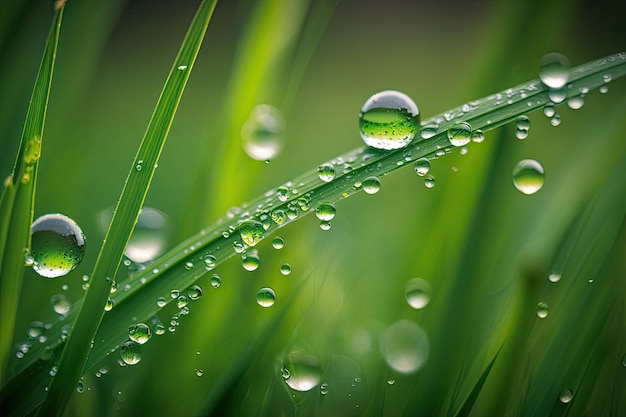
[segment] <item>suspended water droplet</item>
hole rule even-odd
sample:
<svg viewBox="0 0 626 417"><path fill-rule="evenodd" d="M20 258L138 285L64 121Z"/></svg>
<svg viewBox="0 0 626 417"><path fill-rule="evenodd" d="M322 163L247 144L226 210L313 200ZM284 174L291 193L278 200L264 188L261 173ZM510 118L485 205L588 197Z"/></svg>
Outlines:
<svg viewBox="0 0 626 417"><path fill-rule="evenodd" d="M129 337L133 341L139 344L145 344L151 337L151 329L147 324L143 323L139 323L131 325L128 329Z"/></svg>
<svg viewBox="0 0 626 417"><path fill-rule="evenodd" d="M516 119L516 127L515 134L518 139L526 139L528 136L529 131L530 127L530 121L528 117L524 115L522 115Z"/></svg>
<svg viewBox="0 0 626 417"><path fill-rule="evenodd" d="M415 278L408 281L405 286L405 296L408 303L412 308L417 309L421 309L427 306L430 301L431 293L431 288L429 283L425 280L419 278Z"/></svg>
<svg viewBox="0 0 626 417"><path fill-rule="evenodd" d="M188 298L193 301L195 301L201 298L203 293L202 288L198 285L192 285L192 286L188 288L187 293Z"/></svg>
<svg viewBox="0 0 626 417"><path fill-rule="evenodd" d="M281 274L286 276L290 274L291 274L292 268L290 264L286 263L280 266L280 272Z"/></svg>
<svg viewBox="0 0 626 417"><path fill-rule="evenodd" d="M214 274L210 279L210 283L213 288L217 288L220 287L221 283L221 278L218 274Z"/></svg>
<svg viewBox="0 0 626 417"><path fill-rule="evenodd" d="M142 350L141 345L133 341L127 341L121 345L120 352L121 358L124 363L128 365L134 365L140 362L142 358Z"/></svg>
<svg viewBox="0 0 626 417"><path fill-rule="evenodd" d="M388 150L401 148L407 146L414 137L418 129L420 118L418 107L409 96L397 91L387 90L375 94L368 99L363 106L359 116L361 137L367 145L375 148Z"/></svg>
<svg viewBox="0 0 626 417"><path fill-rule="evenodd" d="M432 188L435 186L436 180L434 176L432 175L427 175L424 180L424 184L426 187L427 188Z"/></svg>
<svg viewBox="0 0 626 417"><path fill-rule="evenodd" d="M320 229L324 231L327 231L331 229L332 225L330 221L321 221L319 225Z"/></svg>
<svg viewBox="0 0 626 417"><path fill-rule="evenodd" d="M406 374L413 373L420 369L427 361L429 354L429 343L427 335L417 324L407 320L401 320L391 325L385 332L381 341L381 351L384 358L388 365L395 371Z"/></svg>
<svg viewBox="0 0 626 417"><path fill-rule="evenodd" d="M424 176L429 173L430 167L430 163L428 159L426 158L420 158L415 163L415 167L414 167L416 174L420 176Z"/></svg>
<svg viewBox="0 0 626 417"><path fill-rule="evenodd" d="M378 177L373 176L365 179L362 183L362 189L368 194L373 194L377 193L380 189L380 181Z"/></svg>
<svg viewBox="0 0 626 417"><path fill-rule="evenodd" d="M330 182L334 179L335 175L335 170L334 165L327 163L326 163L319 166L317 172L318 172L318 176L322 181L326 182Z"/></svg>
<svg viewBox="0 0 626 417"><path fill-rule="evenodd" d="M250 271L254 271L259 267L260 263L260 259L258 255L254 250L249 252L244 252L242 255L242 265L245 270Z"/></svg>
<svg viewBox="0 0 626 417"><path fill-rule="evenodd" d="M604 85L602 86L600 86L598 90L601 94L604 94L608 92L608 86Z"/></svg>
<svg viewBox="0 0 626 417"><path fill-rule="evenodd" d="M272 240L272 244L273 248L278 250L283 248L284 246L284 241L282 237L278 236L277 236Z"/></svg>
<svg viewBox="0 0 626 417"><path fill-rule="evenodd" d="M480 143L484 141L485 137L483 130L477 129L473 131L472 132L471 140L475 143Z"/></svg>
<svg viewBox="0 0 626 417"><path fill-rule="evenodd" d="M559 395L559 399L562 403L566 404L570 402L573 398L574 392L570 389L565 389L561 391Z"/></svg>
<svg viewBox="0 0 626 417"><path fill-rule="evenodd" d="M242 223L239 227L239 231L242 241L249 246L255 246L258 242L264 238L266 234L266 230L260 222L252 220L249 220Z"/></svg>
<svg viewBox="0 0 626 417"><path fill-rule="evenodd" d="M68 300L66 296L62 294L56 294L51 297L51 302L54 312L64 317L69 313L71 308L71 304Z"/></svg>
<svg viewBox="0 0 626 417"><path fill-rule="evenodd" d="M542 319L547 317L549 313L549 307L546 302L541 302L537 304L537 309L536 313L538 317Z"/></svg>
<svg viewBox="0 0 626 417"><path fill-rule="evenodd" d="M559 114L555 114L550 120L550 124L555 127L561 124L561 118Z"/></svg>
<svg viewBox="0 0 626 417"><path fill-rule="evenodd" d="M561 88L557 89L552 89L548 91L548 96L551 102L558 104L563 102L566 99L567 95L565 88Z"/></svg>
<svg viewBox="0 0 626 417"><path fill-rule="evenodd" d="M85 250L85 238L81 229L72 219L61 214L55 213L44 215L35 220L31 227L31 246L30 255L33 261L32 267L39 275L49 278L53 278L65 275L77 267L83 258Z"/></svg>
<svg viewBox="0 0 626 417"><path fill-rule="evenodd" d="M291 389L302 392L309 391L319 385L321 380L322 368L320 363L315 357L306 354L300 351L295 351L288 354L284 361L283 369L287 369L289 376L283 380Z"/></svg>
<svg viewBox="0 0 626 417"><path fill-rule="evenodd" d="M256 160L261 161L268 161L275 158L282 151L284 132L285 134L285 123L282 113L274 107L266 104L256 106L252 109L247 119L242 126L241 133L243 148L247 155Z"/></svg>
<svg viewBox="0 0 626 417"><path fill-rule="evenodd" d="M551 118L552 117L556 114L556 112L554 104L550 103L547 103L544 107L543 109L544 115Z"/></svg>
<svg viewBox="0 0 626 417"><path fill-rule="evenodd" d="M78 382L76 389L76 391L80 394L84 392L84 386L82 382Z"/></svg>
<svg viewBox="0 0 626 417"><path fill-rule="evenodd" d="M541 81L549 88L556 89L564 87L569 79L570 73L569 69L570 67L570 63L567 57L559 53L550 53L543 56L540 61L539 76Z"/></svg>
<svg viewBox="0 0 626 417"><path fill-rule="evenodd" d="M467 145L471 141L472 137L472 129L470 124L466 122L461 122L453 125L449 128L447 133L449 141L452 145L457 147Z"/></svg>
<svg viewBox="0 0 626 417"><path fill-rule="evenodd" d="M540 163L531 159L525 159L518 162L514 167L512 176L515 187L521 192L528 195L536 193L537 191L541 189L544 183L544 170Z"/></svg>
<svg viewBox="0 0 626 417"><path fill-rule="evenodd" d="M273 289L267 287L259 289L256 295L256 300L258 305L262 307L269 307L273 306L276 300L276 295Z"/></svg>
<svg viewBox="0 0 626 417"><path fill-rule="evenodd" d="M33 338L38 338L43 335L43 334L45 330L45 325L43 322L39 321L32 321L27 329L27 333L28 337Z"/></svg>
<svg viewBox="0 0 626 417"><path fill-rule="evenodd" d="M548 277L549 281L555 283L561 280L561 275L562 274L553 272L554 273L550 273Z"/></svg>
<svg viewBox="0 0 626 417"><path fill-rule="evenodd" d="M570 98L567 102L568 107L575 110L582 108L584 105L584 98L582 95L580 96Z"/></svg>
<svg viewBox="0 0 626 417"><path fill-rule="evenodd" d="M387 382L388 385L394 385L395 383L395 379L388 379Z"/></svg>
<svg viewBox="0 0 626 417"><path fill-rule="evenodd" d="M316 217L320 220L325 221L329 221L334 218L336 214L336 210L335 206L331 203L327 202L328 203L322 203L317 207L316 212Z"/></svg>

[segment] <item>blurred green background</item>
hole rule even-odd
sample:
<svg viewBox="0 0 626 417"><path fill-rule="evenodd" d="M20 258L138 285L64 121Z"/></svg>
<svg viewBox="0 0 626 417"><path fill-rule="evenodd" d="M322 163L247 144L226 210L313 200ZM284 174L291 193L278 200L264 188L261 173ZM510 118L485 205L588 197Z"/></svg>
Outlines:
<svg viewBox="0 0 626 417"><path fill-rule="evenodd" d="M321 231L312 215L278 232L286 242L283 250L272 249L269 239L258 245L261 267L253 273L243 270L237 257L216 269L223 281L216 290L202 277L203 298L193 303L174 334L152 337L138 366L119 367L117 353L102 363L104 376L91 371L84 378L85 391L74 396L66 415L386 415L453 415L497 351L503 347L472 411L474 415L620 415L626 412L626 308L625 181L626 117L623 79L610 83L608 94L590 91L581 110L559 107L562 124L553 128L544 114L532 113L529 139L517 140L509 126L488 133L484 144L470 144L467 155L455 153L431 162L437 186L428 190L410 166L383 178L380 192L372 196L362 193L339 203L330 232ZM424 118L537 77L538 62L546 52L561 51L576 65L626 49L625 4L606 1L507 2L417 1L241 1L219 1L145 203L163 212L171 220L170 247L216 220L228 210L362 143L357 130L359 108L371 94L389 88L412 96ZM48 300L60 292L74 302L83 294L81 276L90 272L104 235L100 215L114 206L155 103L198 1L131 1L69 1L64 17L40 161L35 217L50 212L65 213L80 224L88 240L85 261L68 276L48 281L27 270L15 340L24 340L29 322L57 320ZM52 12L50 1L8 1L0 5L0 175L9 175ZM267 103L284 111L287 128L282 153L268 164L247 158L239 144L238 129L253 105ZM393 371L382 358L380 344L389 326L401 320L416 322L428 336L430 353L422 369L408 375ZM328 393L292 391L280 375L284 359L295 350L317 358ZM511 183L511 168L524 157L539 160L547 172L544 188L531 197L519 193ZM431 301L423 310L412 309L405 300L405 283L416 276L431 283ZM277 304L265 309L255 303L257 289L268 286L276 290ZM540 301L551 306L547 318L538 319L535 308ZM570 403L559 402L559 394L569 388L575 393ZM283 262L294 268L288 277L278 273ZM166 323L175 312L171 305L159 318ZM558 284L547 280L552 272L563 273Z"/></svg>

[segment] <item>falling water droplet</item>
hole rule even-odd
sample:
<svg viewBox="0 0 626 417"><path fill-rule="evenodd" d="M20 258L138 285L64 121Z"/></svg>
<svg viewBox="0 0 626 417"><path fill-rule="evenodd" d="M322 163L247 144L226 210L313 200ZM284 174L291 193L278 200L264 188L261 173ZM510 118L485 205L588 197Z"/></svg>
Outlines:
<svg viewBox="0 0 626 417"><path fill-rule="evenodd" d="M328 392L328 384L326 383L322 383L320 386L320 392L322 395L326 395Z"/></svg>
<svg viewBox="0 0 626 417"><path fill-rule="evenodd" d="M560 392L559 396L559 400L563 403L565 404L570 403L573 398L574 392L570 389L565 389Z"/></svg>
<svg viewBox="0 0 626 417"><path fill-rule="evenodd" d="M549 307L546 302L541 302L537 304L537 309L536 313L538 317L542 319L547 317L549 313Z"/></svg>
<svg viewBox="0 0 626 417"><path fill-rule="evenodd" d="M559 53L550 53L543 56L540 61L539 76L542 82L548 87L554 89L558 89L565 86L569 79L569 73L570 63L567 57Z"/></svg>
<svg viewBox="0 0 626 417"><path fill-rule="evenodd" d="M431 288L429 283L425 280L419 278L415 278L408 281L405 286L405 295L407 302L412 308L417 309L421 309L427 306L430 301L431 292Z"/></svg>
<svg viewBox="0 0 626 417"><path fill-rule="evenodd" d="M430 163L428 159L426 158L420 158L415 163L415 167L414 167L416 174L420 176L424 176L429 173L430 167Z"/></svg>
<svg viewBox="0 0 626 417"><path fill-rule="evenodd" d="M129 326L128 330L129 338L133 341L139 344L145 344L151 337L151 332L150 328L147 324L143 323L137 323Z"/></svg>
<svg viewBox="0 0 626 417"><path fill-rule="evenodd" d="M141 345L133 341L127 341L123 343L120 349L121 358L124 363L130 365L134 365L140 362L142 358L142 350Z"/></svg>
<svg viewBox="0 0 626 417"><path fill-rule="evenodd" d="M380 189L380 181L377 177L373 176L365 179L362 183L362 189L368 194L373 194L377 193Z"/></svg>
<svg viewBox="0 0 626 417"><path fill-rule="evenodd" d="M39 275L49 278L53 278L65 275L77 267L83 258L85 250L85 238L81 229L72 219L61 214L55 213L39 217L31 226L31 246L30 255L33 261L32 267Z"/></svg>
<svg viewBox="0 0 626 417"><path fill-rule="evenodd" d="M540 163L531 159L525 159L518 162L513 169L513 181L516 188L521 192L528 195L536 193L537 191L541 189L544 183L544 170Z"/></svg>
<svg viewBox="0 0 626 417"><path fill-rule="evenodd" d="M275 158L282 150L285 127L285 123L282 113L274 107L266 104L256 106L252 109L247 119L242 126L241 133L243 148L247 155L256 160L261 161L268 161Z"/></svg>
<svg viewBox="0 0 626 417"><path fill-rule="evenodd" d="M262 307L269 307L273 306L276 300L276 295L273 289L266 287L259 289L256 295L256 300L258 305Z"/></svg>
<svg viewBox="0 0 626 417"><path fill-rule="evenodd" d="M309 391L317 386L321 382L322 368L320 363L315 357L306 354L300 351L295 351L288 354L284 361L283 367L288 373L288 378L282 378L291 389L302 392Z"/></svg>
<svg viewBox="0 0 626 417"><path fill-rule="evenodd" d="M472 129L470 124L466 122L461 122L453 125L449 128L447 133L449 141L453 145L457 147L467 145L471 141L472 137Z"/></svg>
<svg viewBox="0 0 626 417"><path fill-rule="evenodd" d="M266 230L260 222L252 220L249 220L244 222L239 226L239 230L242 241L249 246L255 246L258 242L264 238L266 234Z"/></svg>
<svg viewBox="0 0 626 417"><path fill-rule="evenodd" d="M335 175L335 170L334 165L327 163L326 163L319 166L317 172L318 172L318 176L322 181L326 182L330 182L334 179Z"/></svg>
<svg viewBox="0 0 626 417"><path fill-rule="evenodd" d="M418 107L409 96L397 91L387 90L375 94L368 99L363 106L359 117L360 123L360 133L362 138L367 145L375 148L388 150L402 148L408 145L415 135L418 129L420 119Z"/></svg>

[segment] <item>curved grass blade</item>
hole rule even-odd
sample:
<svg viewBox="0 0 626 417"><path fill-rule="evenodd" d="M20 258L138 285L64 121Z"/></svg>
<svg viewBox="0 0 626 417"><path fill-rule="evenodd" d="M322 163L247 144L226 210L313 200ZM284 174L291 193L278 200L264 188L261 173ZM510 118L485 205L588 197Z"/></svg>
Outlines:
<svg viewBox="0 0 626 417"><path fill-rule="evenodd" d="M5 181L0 203L0 325L3 335L0 339L0 384L6 379L6 367L11 346L17 308L23 278L25 249L30 248L30 226L33 220L34 199L39 158L41 153L41 146L61 24L65 2L61 2L56 8L43 56L35 83L22 134L20 146L12 174Z"/></svg>
<svg viewBox="0 0 626 417"><path fill-rule="evenodd" d="M455 413L455 417L468 416L481 391L500 352L503 346L501 346L487 366L485 368L476 382L472 390L464 401L459 410Z"/></svg>
<svg viewBox="0 0 626 417"><path fill-rule="evenodd" d="M40 416L58 415L62 414L82 373L90 351L90 346L100 324L112 283L123 256L123 252L131 234L146 196L168 133L213 12L217 0L201 3L172 67L127 178L93 271L90 287L86 294L64 348L58 366L58 372L51 382L48 395L38 412Z"/></svg>

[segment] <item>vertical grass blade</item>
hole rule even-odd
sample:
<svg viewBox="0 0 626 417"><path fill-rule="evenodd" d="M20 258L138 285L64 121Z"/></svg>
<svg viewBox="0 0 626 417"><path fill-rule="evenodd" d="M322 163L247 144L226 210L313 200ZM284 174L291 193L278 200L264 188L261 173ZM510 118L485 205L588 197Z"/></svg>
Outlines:
<svg viewBox="0 0 626 417"><path fill-rule="evenodd" d="M111 285L121 261L125 247L129 239L146 196L168 133L213 12L217 0L208 0L202 2L192 22L167 79L130 170L102 246L92 274L90 287L85 297L58 364L58 371L49 388L49 393L38 412L40 416L61 415L77 384L89 355L91 343L101 322Z"/></svg>
<svg viewBox="0 0 626 417"><path fill-rule="evenodd" d="M493 358L486 367L481 374L479 378L475 384L472 390L467 397L455 415L455 417L468 416L478 397L480 393L501 350L501 347L496 353Z"/></svg>
<svg viewBox="0 0 626 417"><path fill-rule="evenodd" d="M20 146L12 174L4 182L3 191L0 200L0 327L4 336L0 339L0 384L6 379L6 367L11 346L17 308L24 270L24 250L30 246L30 227L33 217L34 198L38 165L49 97L64 6L64 2L59 2L56 7L51 27L31 98L22 134Z"/></svg>

